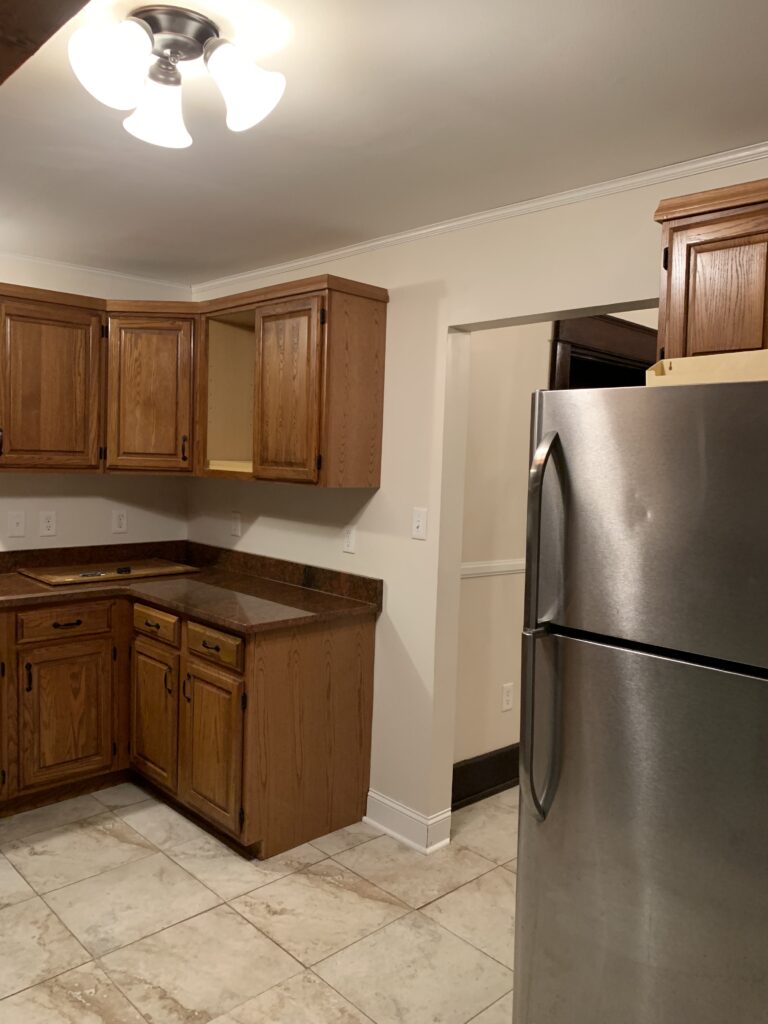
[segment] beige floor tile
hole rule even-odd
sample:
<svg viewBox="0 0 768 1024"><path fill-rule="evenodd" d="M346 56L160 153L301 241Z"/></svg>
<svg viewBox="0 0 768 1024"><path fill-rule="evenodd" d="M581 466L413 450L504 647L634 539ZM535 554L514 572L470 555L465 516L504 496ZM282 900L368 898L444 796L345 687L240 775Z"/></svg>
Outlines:
<svg viewBox="0 0 768 1024"><path fill-rule="evenodd" d="M87 949L96 955L101 955L209 909L220 902L219 898L164 855L159 853L130 864L119 867L48 894L45 899Z"/></svg>
<svg viewBox="0 0 768 1024"><path fill-rule="evenodd" d="M489 870L494 866L490 861L465 848L449 846L429 855L424 855L401 844L389 836L383 836L335 856L338 861L415 908L430 902Z"/></svg>
<svg viewBox="0 0 768 1024"><path fill-rule="evenodd" d="M100 790L92 794L94 798L110 809L116 809L147 801L149 795L147 791L132 783L124 783Z"/></svg>
<svg viewBox="0 0 768 1024"><path fill-rule="evenodd" d="M493 799L502 804L519 809L520 790L518 785L514 787L503 791L495 796Z"/></svg>
<svg viewBox="0 0 768 1024"><path fill-rule="evenodd" d="M157 851L150 843L122 821L105 811L102 815L66 825L5 844L3 848L6 857L38 893L45 893L129 862L149 856Z"/></svg>
<svg viewBox="0 0 768 1024"><path fill-rule="evenodd" d="M324 961L314 969L325 980L379 1024L463 1024L512 989L512 972L507 969L419 913L413 913Z"/></svg>
<svg viewBox="0 0 768 1024"><path fill-rule="evenodd" d="M382 835L381 831L363 821L357 823L320 838L312 841L312 845L326 855L331 856Z"/></svg>
<svg viewBox="0 0 768 1024"><path fill-rule="evenodd" d="M115 812L118 816L157 847L163 850L168 850L191 840L209 834L167 805L152 799L120 809Z"/></svg>
<svg viewBox="0 0 768 1024"><path fill-rule="evenodd" d="M516 874L517 872L517 858L513 858L513 859L505 863L503 866L505 869Z"/></svg>
<svg viewBox="0 0 768 1024"><path fill-rule="evenodd" d="M263 932L307 966L311 965L408 913L409 909L397 899L330 859L261 888L233 902L237 909Z"/></svg>
<svg viewBox="0 0 768 1024"><path fill-rule="evenodd" d="M0 1003L0 1024L145 1024L144 1019L100 968L90 963L12 996Z"/></svg>
<svg viewBox="0 0 768 1024"><path fill-rule="evenodd" d="M326 855L311 844L307 843L265 860L255 860L254 864L266 875L266 882L274 881L326 859Z"/></svg>
<svg viewBox="0 0 768 1024"><path fill-rule="evenodd" d="M0 931L3 947L0 957L0 998L20 991L87 962L91 957L38 896L0 911Z"/></svg>
<svg viewBox="0 0 768 1024"><path fill-rule="evenodd" d="M249 892L272 881L273 877L270 873L260 870L258 862L247 859L230 849L212 836L205 834L174 847L168 851L168 855L190 873L225 900L230 900Z"/></svg>
<svg viewBox="0 0 768 1024"><path fill-rule="evenodd" d="M78 797L0 819L0 846L17 839L24 838L37 832L46 831L64 824L81 820L104 812L104 806L89 795Z"/></svg>
<svg viewBox="0 0 768 1024"><path fill-rule="evenodd" d="M102 964L112 979L152 1024L199 1024L224 1014L271 987L300 972L300 965L229 907L219 907L131 945L103 958Z"/></svg>
<svg viewBox="0 0 768 1024"><path fill-rule="evenodd" d="M514 928L516 875L501 868L497 869L478 878L422 909L422 912L441 925L508 967L514 969Z"/></svg>
<svg viewBox="0 0 768 1024"><path fill-rule="evenodd" d="M513 1002L513 993L509 993L500 1000L484 1011L476 1017L472 1019L471 1024L512 1024Z"/></svg>
<svg viewBox="0 0 768 1024"><path fill-rule="evenodd" d="M517 856L518 813L515 808L499 801L497 796L487 800L473 804L452 814L451 829L452 845L462 846L500 865Z"/></svg>
<svg viewBox="0 0 768 1024"><path fill-rule="evenodd" d="M242 1005L223 1017L217 1019L213 1024L370 1024L370 1018L362 1014L346 1000L312 973L308 971L275 987Z"/></svg>
<svg viewBox="0 0 768 1024"><path fill-rule="evenodd" d="M4 856L0 855L0 910L12 906L32 897L35 895L34 891Z"/></svg>

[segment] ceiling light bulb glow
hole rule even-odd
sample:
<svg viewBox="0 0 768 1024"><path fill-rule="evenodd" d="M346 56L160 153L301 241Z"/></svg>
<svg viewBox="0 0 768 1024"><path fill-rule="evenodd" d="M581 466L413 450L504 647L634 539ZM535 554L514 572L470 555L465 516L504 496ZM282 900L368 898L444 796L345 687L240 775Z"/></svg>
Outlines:
<svg viewBox="0 0 768 1024"><path fill-rule="evenodd" d="M180 84L174 85L157 82L150 77L145 80L143 96L138 106L123 122L125 129L136 138L156 146L179 149L189 147L193 140L184 123L182 107L182 88Z"/></svg>
<svg viewBox="0 0 768 1024"><path fill-rule="evenodd" d="M148 69L152 59L152 38L146 26L137 19L130 18L117 24L86 26L76 31L69 40L68 53L71 66L80 83L97 100L110 107L121 110L132 110L139 101Z"/></svg>
<svg viewBox="0 0 768 1024"><path fill-rule="evenodd" d="M227 127L232 131L239 132L249 129L264 119L276 106L282 97L286 84L285 76L278 72L267 71L254 63L236 46L225 40L219 39L211 42L206 49L205 58L209 73L216 83L225 102Z"/></svg>

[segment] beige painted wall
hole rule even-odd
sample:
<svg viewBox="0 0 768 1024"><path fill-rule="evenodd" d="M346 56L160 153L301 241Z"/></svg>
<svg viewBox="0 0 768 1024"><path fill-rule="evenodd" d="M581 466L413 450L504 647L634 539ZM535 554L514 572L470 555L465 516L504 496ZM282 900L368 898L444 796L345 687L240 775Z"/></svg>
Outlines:
<svg viewBox="0 0 768 1024"><path fill-rule="evenodd" d="M520 645L524 584L525 526L531 394L547 384L552 323L547 322L472 333L470 348L468 415L465 469L463 539L454 762L504 747L519 740L519 701ZM513 710L501 712L502 685L515 683ZM465 576L468 571L487 575Z"/></svg>
<svg viewBox="0 0 768 1024"><path fill-rule="evenodd" d="M659 230L651 217L660 198L768 176L768 160L759 160L651 184L632 183L588 199L372 249L339 259L319 260L210 283L193 289L193 297L202 299L318 273L333 273L389 287L391 296L388 330L382 486L377 493L336 494L289 486L189 480L189 535L194 539L379 576L385 580L385 607L377 629L372 788L428 818L449 807L454 743L463 504L463 455L460 439L465 433L468 334L448 333L451 326L504 319L553 317L556 313L621 306L630 308L659 294ZM149 285L65 267L58 276L48 264L1 259L0 279L98 294L151 297ZM80 500L85 519L96 491L111 498L123 484L112 478L94 478ZM430 508L428 541L410 540L411 508L417 504ZM358 554L342 554L342 527L351 521L358 525ZM229 516L233 509L242 509L247 530L237 541L229 532Z"/></svg>

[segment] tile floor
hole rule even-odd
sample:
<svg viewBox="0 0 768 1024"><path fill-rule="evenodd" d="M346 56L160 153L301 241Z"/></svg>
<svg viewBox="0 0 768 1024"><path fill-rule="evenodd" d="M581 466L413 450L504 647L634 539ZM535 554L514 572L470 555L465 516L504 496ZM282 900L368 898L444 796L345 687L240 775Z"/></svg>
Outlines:
<svg viewBox="0 0 768 1024"><path fill-rule="evenodd" d="M516 883L517 790L508 791L455 813L451 846L427 858L362 823L263 862L245 860L131 783L0 820L0 1024L402 1024L510 1024L512 1011L514 902Z"/></svg>

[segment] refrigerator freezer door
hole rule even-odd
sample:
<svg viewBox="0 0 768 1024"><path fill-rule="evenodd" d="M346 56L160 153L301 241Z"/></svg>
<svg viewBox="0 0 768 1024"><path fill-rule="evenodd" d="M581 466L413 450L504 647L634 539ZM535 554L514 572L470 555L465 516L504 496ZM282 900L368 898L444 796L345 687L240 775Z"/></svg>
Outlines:
<svg viewBox="0 0 768 1024"><path fill-rule="evenodd" d="M751 665L768 667L768 382L652 389L636 388L536 393L534 400L534 441L556 430L559 445L546 471L543 489L539 618L591 633Z"/></svg>
<svg viewBox="0 0 768 1024"><path fill-rule="evenodd" d="M768 681L623 649L551 635L539 641L536 728L543 730L536 748L541 787L556 743L559 765L554 793L545 821L537 820L527 790L522 792L516 917L515 1024L766 1024L768 1012ZM552 707L558 720L552 730Z"/></svg>

